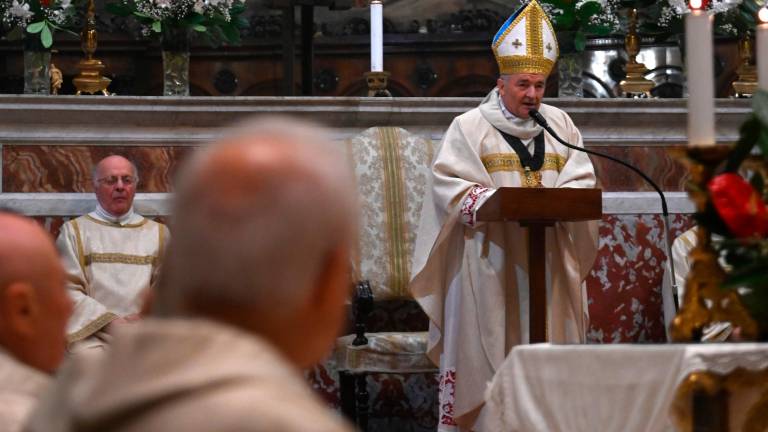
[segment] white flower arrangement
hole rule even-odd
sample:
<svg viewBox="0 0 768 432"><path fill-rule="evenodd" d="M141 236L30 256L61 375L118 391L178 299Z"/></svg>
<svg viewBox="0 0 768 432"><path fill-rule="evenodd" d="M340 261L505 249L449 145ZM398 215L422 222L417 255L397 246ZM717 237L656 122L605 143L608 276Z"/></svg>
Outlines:
<svg viewBox="0 0 768 432"><path fill-rule="evenodd" d="M656 22L659 28L664 29L668 29L673 27L683 19L685 15L690 13L687 0L662 0L660 3L661 8ZM742 0L710 0L706 6L706 11L709 16L724 16L731 13L735 13L737 8L742 4ZM738 32L737 28L733 24L726 22L721 22L717 19L715 32L722 34L736 36Z"/></svg>
<svg viewBox="0 0 768 432"><path fill-rule="evenodd" d="M235 3L243 3L238 0L132 0L124 3L134 3L136 11L156 21L173 20L181 20L194 13L200 15L211 16L218 14L223 17L225 21L231 21L230 11Z"/></svg>
<svg viewBox="0 0 768 432"><path fill-rule="evenodd" d="M31 34L39 34L43 46L47 48L52 45L52 34L55 29L61 30L70 23L76 11L72 0L0 0L0 13L4 24L9 27L17 27Z"/></svg>
<svg viewBox="0 0 768 432"><path fill-rule="evenodd" d="M245 0L121 0L107 5L108 10L115 14L123 16L133 16L143 25L145 36L154 33L161 33L170 28L188 28L200 33L205 33L213 38L220 38L232 43L239 43L239 29L247 26L247 22L240 15L245 9Z"/></svg>
<svg viewBox="0 0 768 432"><path fill-rule="evenodd" d="M584 50L587 36L605 36L620 31L621 24L619 18L620 0L579 0L575 1L567 0L541 0L541 5L552 21L557 32L572 34L572 43L576 51Z"/></svg>

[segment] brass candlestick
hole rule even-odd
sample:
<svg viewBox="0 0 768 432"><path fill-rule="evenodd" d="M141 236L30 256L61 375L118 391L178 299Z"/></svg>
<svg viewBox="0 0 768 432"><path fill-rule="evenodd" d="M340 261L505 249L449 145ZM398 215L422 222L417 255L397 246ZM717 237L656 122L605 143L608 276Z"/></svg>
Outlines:
<svg viewBox="0 0 768 432"><path fill-rule="evenodd" d="M752 64L752 40L749 35L745 35L739 42L739 52L741 63L737 70L738 79L732 83L736 98L750 98L757 90L757 74L756 67Z"/></svg>
<svg viewBox="0 0 768 432"><path fill-rule="evenodd" d="M372 71L364 73L368 87L368 97L392 97L391 93L387 90L389 73L385 71Z"/></svg>
<svg viewBox="0 0 768 432"><path fill-rule="evenodd" d="M654 83L644 77L648 70L644 64L636 62L636 58L640 50L640 38L637 33L637 9L629 9L629 30L625 40L625 46L629 59L626 65L626 78L620 82L620 87L627 96L636 97L650 97L650 91L653 87Z"/></svg>
<svg viewBox="0 0 768 432"><path fill-rule="evenodd" d="M758 334L757 324L750 316L743 305L737 292L733 290L725 290L720 287L726 276L718 261L718 256L711 244L711 234L703 225L697 228L697 244L690 254L691 269L686 280L684 297L680 309L670 325L670 335L674 342L699 342L704 329L707 325L718 322L730 322L734 329L739 328L741 340L755 340ZM707 190L707 185L713 176L716 168L726 159L731 147L723 146L704 147L700 146L672 152L687 165L691 174L691 185L689 193L699 213L704 213L711 204Z"/></svg>
<svg viewBox="0 0 768 432"><path fill-rule="evenodd" d="M86 56L87 57L78 63L78 68L81 72L73 79L73 83L77 90L76 95L81 95L83 92L91 94L100 92L106 96L110 95L107 89L111 81L109 78L102 76L102 72L107 68L100 60L93 58L97 47L97 35L95 17L95 7L94 0L89 0L88 9L86 16L86 23L81 33L81 46Z"/></svg>

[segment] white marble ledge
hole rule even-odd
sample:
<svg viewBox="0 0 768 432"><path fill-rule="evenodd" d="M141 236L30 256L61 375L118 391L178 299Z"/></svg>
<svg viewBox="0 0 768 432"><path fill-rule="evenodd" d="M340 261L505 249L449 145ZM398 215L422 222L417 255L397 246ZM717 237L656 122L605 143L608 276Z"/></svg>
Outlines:
<svg viewBox="0 0 768 432"><path fill-rule="evenodd" d="M408 128L423 128L433 134L442 134L454 117L476 106L480 98L365 98L343 97L190 97L186 98L117 96L108 98L64 96L0 95L0 142L8 144L19 143L88 143L103 140L114 146L123 139L128 145L152 142L201 142L217 135L218 130L255 114L282 114L310 119L343 131L343 135L375 126L398 126ZM686 143L686 101L682 99L611 99L548 99L544 101L565 110L580 129L587 144L660 146ZM718 99L716 105L717 141L726 143L733 142L738 136L739 127L751 112L750 100Z"/></svg>
<svg viewBox="0 0 768 432"><path fill-rule="evenodd" d="M90 193L0 193L0 208L8 209L31 216L78 216L92 211L96 202L94 195ZM661 206L658 195L654 192L603 192L603 213L612 215L661 214ZM148 216L161 216L170 214L172 193L137 193L135 201L136 210L141 214ZM665 192L668 203L668 209L671 214L689 214L694 212L694 205L685 192Z"/></svg>

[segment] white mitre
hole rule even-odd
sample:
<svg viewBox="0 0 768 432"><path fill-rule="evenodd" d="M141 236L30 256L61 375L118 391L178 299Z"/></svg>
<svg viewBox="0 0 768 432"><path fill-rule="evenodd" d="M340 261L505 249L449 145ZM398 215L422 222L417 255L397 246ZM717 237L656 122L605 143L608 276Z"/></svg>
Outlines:
<svg viewBox="0 0 768 432"><path fill-rule="evenodd" d="M555 33L552 25L546 13L536 0L532 0L528 4L524 5L509 17L493 38L492 47L501 75L524 73L532 73L548 75L558 58L559 50Z"/></svg>

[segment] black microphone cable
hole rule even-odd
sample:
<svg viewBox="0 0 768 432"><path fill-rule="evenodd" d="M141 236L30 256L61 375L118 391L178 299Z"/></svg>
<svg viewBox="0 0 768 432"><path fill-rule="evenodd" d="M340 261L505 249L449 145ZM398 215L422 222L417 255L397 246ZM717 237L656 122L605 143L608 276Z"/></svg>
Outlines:
<svg viewBox="0 0 768 432"><path fill-rule="evenodd" d="M674 268L672 263L671 242L669 231L670 226L668 208L665 196L659 186L643 172L626 162L622 160L609 155L573 145L565 141L561 138L552 130L547 121L536 109L530 109L529 115L534 121L545 129L552 137L565 146L572 149L608 159L628 168L643 178L647 183L653 187L660 197L662 206L662 213L664 218L665 226L664 235L665 233L668 266L670 270L672 292L676 311L679 310L678 290Z"/></svg>

